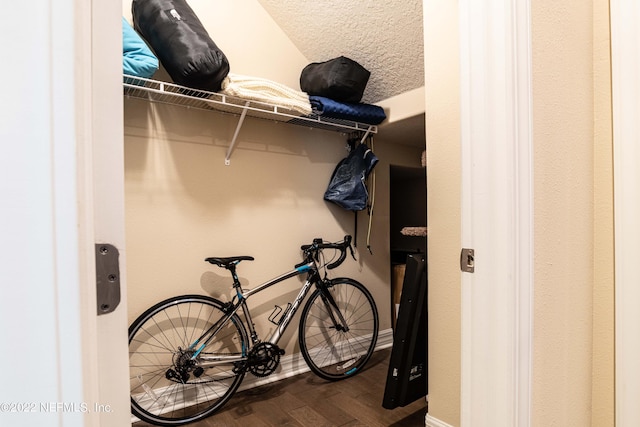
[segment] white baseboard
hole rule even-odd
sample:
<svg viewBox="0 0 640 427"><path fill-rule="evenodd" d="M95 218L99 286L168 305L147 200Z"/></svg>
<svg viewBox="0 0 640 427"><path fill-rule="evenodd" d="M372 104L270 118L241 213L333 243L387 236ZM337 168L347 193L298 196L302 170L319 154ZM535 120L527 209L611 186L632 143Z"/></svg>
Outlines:
<svg viewBox="0 0 640 427"><path fill-rule="evenodd" d="M273 374L262 378L256 377L251 374L247 374L239 388L238 391L245 390L275 382L300 374L311 371L300 352L295 354L287 355L281 358L279 367ZM393 333L392 328L379 332L375 350L377 351L391 347L393 343ZM132 415L132 423L138 421L137 417Z"/></svg>
<svg viewBox="0 0 640 427"><path fill-rule="evenodd" d="M425 417L425 426L428 427L454 427L450 425L431 416L427 413Z"/></svg>
<svg viewBox="0 0 640 427"><path fill-rule="evenodd" d="M292 355L286 355L280 359L280 365L276 371L267 377L259 378L249 374L246 375L239 389L240 390L245 390L278 381L300 374L310 371L300 352ZM393 343L393 329L388 329L379 332L378 339L376 345L376 351L391 347Z"/></svg>

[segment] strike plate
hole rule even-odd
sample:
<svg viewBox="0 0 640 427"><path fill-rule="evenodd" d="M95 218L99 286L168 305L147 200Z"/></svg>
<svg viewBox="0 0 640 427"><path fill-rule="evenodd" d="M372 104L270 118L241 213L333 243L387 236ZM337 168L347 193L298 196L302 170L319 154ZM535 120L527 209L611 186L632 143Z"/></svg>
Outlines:
<svg viewBox="0 0 640 427"><path fill-rule="evenodd" d="M95 244L96 268L97 304L97 314L102 315L114 311L120 302L119 252L117 248L110 244Z"/></svg>
<svg viewBox="0 0 640 427"><path fill-rule="evenodd" d="M474 253L474 249L463 248L461 251L460 260L460 267L463 272L468 272L473 274L475 265Z"/></svg>

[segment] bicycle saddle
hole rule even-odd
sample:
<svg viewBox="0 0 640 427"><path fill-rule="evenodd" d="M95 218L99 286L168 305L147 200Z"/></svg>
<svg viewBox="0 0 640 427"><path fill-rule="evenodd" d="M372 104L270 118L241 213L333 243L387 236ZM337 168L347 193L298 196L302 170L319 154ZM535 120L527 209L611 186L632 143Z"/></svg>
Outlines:
<svg viewBox="0 0 640 427"><path fill-rule="evenodd" d="M210 257L205 259L205 261L218 266L228 269L230 265L234 265L239 263L240 261L245 260L251 261L255 258L251 256L234 256L232 257Z"/></svg>

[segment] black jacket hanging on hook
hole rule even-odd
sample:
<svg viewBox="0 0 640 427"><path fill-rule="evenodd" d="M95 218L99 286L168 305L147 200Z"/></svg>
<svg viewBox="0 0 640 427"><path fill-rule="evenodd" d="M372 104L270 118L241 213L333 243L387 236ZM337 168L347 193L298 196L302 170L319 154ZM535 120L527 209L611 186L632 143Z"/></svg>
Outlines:
<svg viewBox="0 0 640 427"><path fill-rule="evenodd" d="M341 160L336 167L332 175L327 189L324 195L324 199L338 205L347 210L354 211L359 211L367 208L369 195L366 185L366 179L377 163L378 159L373 152L366 144L360 143L356 148L351 150L347 157Z"/></svg>

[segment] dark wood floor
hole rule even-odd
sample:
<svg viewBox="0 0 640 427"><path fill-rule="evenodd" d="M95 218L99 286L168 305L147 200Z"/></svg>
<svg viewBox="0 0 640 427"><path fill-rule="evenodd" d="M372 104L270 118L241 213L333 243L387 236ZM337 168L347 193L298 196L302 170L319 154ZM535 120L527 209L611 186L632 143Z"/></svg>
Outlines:
<svg viewBox="0 0 640 427"><path fill-rule="evenodd" d="M335 426L398 427L416 427L425 425L426 403L424 397L404 407L388 410L382 407L382 403L390 354L390 349L375 352L363 373L343 381L329 382L323 380L311 373L306 373L287 379L241 392L234 396L221 411L202 421L188 425L190 427L231 427L296 426L331 427ZM149 426L144 423L135 423L135 427Z"/></svg>

